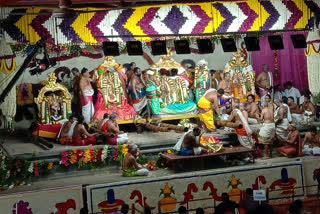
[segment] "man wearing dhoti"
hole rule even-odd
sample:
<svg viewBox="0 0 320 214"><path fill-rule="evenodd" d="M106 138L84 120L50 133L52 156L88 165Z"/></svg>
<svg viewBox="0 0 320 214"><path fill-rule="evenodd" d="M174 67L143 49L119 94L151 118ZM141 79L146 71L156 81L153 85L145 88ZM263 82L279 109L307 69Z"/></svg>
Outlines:
<svg viewBox="0 0 320 214"><path fill-rule="evenodd" d="M106 129L103 131L112 134L113 134L113 136L107 137L106 142L107 144L112 145L120 144L124 144L128 142L128 134L123 132L124 131L120 131L119 126L117 121L118 119L118 114L115 112L113 112L109 117L109 118L106 125Z"/></svg>
<svg viewBox="0 0 320 214"><path fill-rule="evenodd" d="M73 115L72 114L69 118L69 120L63 124L57 136L58 141L63 145L67 144L71 144L72 142L72 138L74 130L74 128L77 123L77 118Z"/></svg>
<svg viewBox="0 0 320 214"><path fill-rule="evenodd" d="M256 80L256 83L260 90L260 96L261 102L264 102L265 98L265 97L267 94L271 94L272 97L273 78L272 72L269 71L269 66L266 64L264 64L263 67L263 72L259 74Z"/></svg>
<svg viewBox="0 0 320 214"><path fill-rule="evenodd" d="M190 130L183 135L173 148L175 151L179 152L180 155L198 155L208 153L208 151L200 142L201 137L203 133L202 133L200 128L197 127L191 130Z"/></svg>
<svg viewBox="0 0 320 214"><path fill-rule="evenodd" d="M316 155L320 155L320 134L317 133L317 128L314 126L312 126L306 134L302 143L302 145L303 151L302 149L303 154L309 155L311 154Z"/></svg>
<svg viewBox="0 0 320 214"><path fill-rule="evenodd" d="M78 122L74 128L74 130L72 138L72 144L75 146L94 145L96 144L96 136L98 135L97 133L93 133L93 134L88 133L83 124L84 124L84 118L81 114L78 119Z"/></svg>
<svg viewBox="0 0 320 214"><path fill-rule="evenodd" d="M95 81L90 77L90 74L86 68L83 68L81 72L81 75L79 83L80 89L80 101L82 109L82 114L84 118L86 123L90 123L91 120L93 115L94 115L94 109L93 100L94 90L91 85L91 82Z"/></svg>
<svg viewBox="0 0 320 214"><path fill-rule="evenodd" d="M283 96L282 101L283 102L277 103L277 108L274 113L275 120L276 126L276 130L277 138L281 141L283 141L287 139L289 124L292 120L290 109L288 105L287 104L287 100L288 100L285 96L284 98Z"/></svg>
<svg viewBox="0 0 320 214"><path fill-rule="evenodd" d="M248 120L249 124L254 124L258 123L258 119L260 118L260 110L258 106L255 102L255 98L254 95L250 94L247 99L248 103L247 107L246 105L246 110L248 113Z"/></svg>
<svg viewBox="0 0 320 214"><path fill-rule="evenodd" d="M310 96L305 96L304 98L304 102L301 107L300 112L303 114L293 114L292 116L295 123L306 124L310 122L313 122L315 119L316 110L314 106L310 100Z"/></svg>
<svg viewBox="0 0 320 214"><path fill-rule="evenodd" d="M131 145L130 146L128 152L125 156L122 163L122 174L124 177L143 176L147 176L149 172L148 169L144 168L139 164L138 164L136 160L138 147L134 144L133 144Z"/></svg>
<svg viewBox="0 0 320 214"><path fill-rule="evenodd" d="M130 84L130 91L133 104L133 107L137 113L138 114L143 114L146 109L147 104L146 91L146 86L141 74L141 71L139 67L135 67L134 69L134 73L129 84Z"/></svg>
<svg viewBox="0 0 320 214"><path fill-rule="evenodd" d="M301 143L301 138L299 130L296 129L296 126L293 122L288 129L289 132L287 137L284 141L285 145L281 147L280 147L276 150L285 156L289 157L293 157L297 155L302 156Z"/></svg>
<svg viewBox="0 0 320 214"><path fill-rule="evenodd" d="M252 135L252 131L248 123L248 113L246 112L244 107L243 104L240 104L240 108L239 110L239 106L236 106L234 110L232 112L228 120L228 121L233 122L241 122L242 126L242 128L237 128L235 129L238 137L238 139L241 145L243 146L251 149L254 145L255 142L251 136Z"/></svg>
<svg viewBox="0 0 320 214"><path fill-rule="evenodd" d="M262 105L263 109L261 113L260 121L261 119L263 122L263 124L258 133L258 139L260 144L264 144L265 152L265 158L269 158L269 144L270 146L273 142L276 130L275 129L274 115L271 109L269 109L267 103L263 103Z"/></svg>
<svg viewBox="0 0 320 214"><path fill-rule="evenodd" d="M219 108L219 97L220 97L224 94L224 90L222 89L217 90L215 89L209 89L201 98L198 103L199 119L203 122L205 126L208 131L212 131L216 129L214 122L214 111L215 111L219 118L221 118L221 116ZM213 110L212 106L214 106L214 110Z"/></svg>

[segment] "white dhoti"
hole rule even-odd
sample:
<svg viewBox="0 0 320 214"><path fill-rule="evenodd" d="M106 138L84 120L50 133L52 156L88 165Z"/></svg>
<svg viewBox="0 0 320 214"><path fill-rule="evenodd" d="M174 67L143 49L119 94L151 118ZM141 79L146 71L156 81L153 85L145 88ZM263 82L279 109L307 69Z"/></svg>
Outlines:
<svg viewBox="0 0 320 214"><path fill-rule="evenodd" d="M241 128L235 129L236 131L239 143L243 146L251 149L255 143L254 139L251 137L252 133L252 131L246 119L241 111L237 109L233 110L237 113L242 123L243 127Z"/></svg>
<svg viewBox="0 0 320 214"><path fill-rule="evenodd" d="M304 149L303 147L302 152L304 155L312 155L313 153L313 148L310 148L309 145L304 145Z"/></svg>
<svg viewBox="0 0 320 214"><path fill-rule="evenodd" d="M94 95L94 90L92 89L86 89L85 91L84 89L84 94L80 96L80 98L82 109L82 114L86 123L90 123L91 119L94 114L94 109L93 100L92 96ZM85 102L85 98L84 98L85 96L88 102Z"/></svg>
<svg viewBox="0 0 320 214"><path fill-rule="evenodd" d="M200 155L202 150L202 147L197 147L193 148L194 155Z"/></svg>
<svg viewBox="0 0 320 214"><path fill-rule="evenodd" d="M66 137L71 137L73 136L74 128L78 122L76 121L74 121L70 127L66 135ZM59 139L61 134L62 130L64 127L66 123L64 123L60 129L58 135L57 134L57 139Z"/></svg>
<svg viewBox="0 0 320 214"><path fill-rule="evenodd" d="M262 127L260 129L258 134L258 138L260 143L270 143L272 142L275 135L276 130L275 129L275 123L263 123Z"/></svg>
<svg viewBox="0 0 320 214"><path fill-rule="evenodd" d="M248 123L251 124L258 124L258 120L254 118L248 118Z"/></svg>
<svg viewBox="0 0 320 214"><path fill-rule="evenodd" d="M297 113L292 114L293 122L295 122L297 124L309 124L307 123L311 122L315 121L316 116L309 116L313 113L309 111L306 111L302 114L295 114Z"/></svg>
<svg viewBox="0 0 320 214"><path fill-rule="evenodd" d="M289 122L287 118L283 118L281 121L281 123L276 126L276 128L277 138L282 141L284 141L287 137L288 133L287 129L288 129L290 125L289 126Z"/></svg>
<svg viewBox="0 0 320 214"><path fill-rule="evenodd" d="M128 142L128 134L126 133L121 134L117 135L117 144L124 144Z"/></svg>

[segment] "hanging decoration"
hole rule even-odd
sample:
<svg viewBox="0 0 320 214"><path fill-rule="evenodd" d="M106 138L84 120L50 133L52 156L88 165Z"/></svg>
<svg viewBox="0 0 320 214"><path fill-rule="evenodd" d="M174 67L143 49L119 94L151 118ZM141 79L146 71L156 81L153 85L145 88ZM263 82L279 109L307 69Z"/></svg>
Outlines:
<svg viewBox="0 0 320 214"><path fill-rule="evenodd" d="M291 29L302 29L306 27L312 19L316 19L316 24L320 21L318 13L319 9L315 0L305 1L280 1L276 0L266 1L252 0L254 1L232 2L221 2L209 3L211 2L192 4L158 5L108 11L101 11L82 14L78 14L71 18L64 18L58 23L53 19L51 14L43 17L43 14L35 15L29 15L25 13L39 13L41 8L30 7L8 10L1 8L0 10L5 20L3 27L4 30L9 37L7 42L26 42L35 43L42 37L48 37L47 42L51 44L86 43L89 44L94 44L110 40L104 36L120 36L111 40L116 41L140 40L149 41L156 37L149 37L164 34L170 35L187 34L191 35L217 32L219 33L253 31L261 31ZM141 36L146 36L134 38L134 35ZM93 8L81 8L84 10ZM22 15L15 15L18 13Z"/></svg>

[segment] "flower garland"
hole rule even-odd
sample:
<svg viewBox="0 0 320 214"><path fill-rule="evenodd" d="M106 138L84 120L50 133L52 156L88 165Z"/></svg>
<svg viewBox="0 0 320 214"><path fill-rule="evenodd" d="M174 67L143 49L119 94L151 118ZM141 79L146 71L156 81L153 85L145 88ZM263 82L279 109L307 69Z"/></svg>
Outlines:
<svg viewBox="0 0 320 214"><path fill-rule="evenodd" d="M0 64L0 73L3 69L7 74L10 74L16 70L16 63L15 58L12 58L11 61L11 66L9 67L7 66L6 59L1 59Z"/></svg>
<svg viewBox="0 0 320 214"><path fill-rule="evenodd" d="M82 150L80 149L74 149L70 151L65 151L61 152L61 157L60 164L67 168L75 166L79 168L87 168L91 169L100 167L105 166L114 161L118 161L122 162L123 158L128 152L130 146L126 144L122 145L107 145L103 148L90 148Z"/></svg>
<svg viewBox="0 0 320 214"><path fill-rule="evenodd" d="M6 188L14 188L12 187L23 185L27 183L30 183L31 179L37 177L41 177L50 174L53 168L54 163L46 161L35 162L22 159L10 158L4 153L2 149L0 149L0 189L3 190Z"/></svg>
<svg viewBox="0 0 320 214"><path fill-rule="evenodd" d="M312 52L316 54L320 54L320 44L318 50L315 50L317 49L313 46L315 45L311 43L311 44L308 45L308 47L305 52L305 56L307 56L307 57L311 55Z"/></svg>

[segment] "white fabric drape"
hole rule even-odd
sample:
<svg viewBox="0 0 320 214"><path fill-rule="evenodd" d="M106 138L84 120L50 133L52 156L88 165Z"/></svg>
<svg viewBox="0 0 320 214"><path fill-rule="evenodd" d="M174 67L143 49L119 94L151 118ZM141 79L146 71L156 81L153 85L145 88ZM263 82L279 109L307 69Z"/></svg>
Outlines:
<svg viewBox="0 0 320 214"><path fill-rule="evenodd" d="M320 54L315 54L317 53L312 52L310 56L307 57L308 78L309 88L309 90L315 95L319 93L320 93L320 89L319 85L320 79L320 73L319 75L320 69ZM314 30L313 32L309 32L308 38L307 41L312 43L315 49L318 50L320 45L320 41L319 43L320 38L319 34L319 30Z"/></svg>

